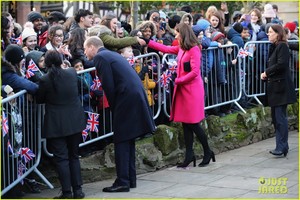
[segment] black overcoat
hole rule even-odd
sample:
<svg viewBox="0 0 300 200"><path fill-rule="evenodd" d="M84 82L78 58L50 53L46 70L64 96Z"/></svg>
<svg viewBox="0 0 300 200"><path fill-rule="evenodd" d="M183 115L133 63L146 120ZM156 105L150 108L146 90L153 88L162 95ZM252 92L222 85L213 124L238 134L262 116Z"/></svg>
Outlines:
<svg viewBox="0 0 300 200"><path fill-rule="evenodd" d="M278 42L280 43L270 45L269 52L268 65L266 70L267 80L267 86L266 93L268 101L268 105L272 107L273 106L278 106L282 105L289 104L296 102L296 97L295 88L291 78L291 74L289 66L289 62L290 56L289 49L287 44L283 42Z"/></svg>
<svg viewBox="0 0 300 200"><path fill-rule="evenodd" d="M73 134L80 133L86 126L86 117L82 106L79 98L78 89L78 83L76 70L72 68L67 69L60 69L60 76L55 77L58 84L57 90L55 90L53 86L53 82L50 78L49 73L43 76L40 81L39 85L39 89L36 96L38 103L45 103L45 109L44 124L42 132L42 137L47 138L54 138L68 136Z"/></svg>
<svg viewBox="0 0 300 200"><path fill-rule="evenodd" d="M155 129L155 125L153 119L152 112L149 106L145 91L141 81L135 70L131 67L126 59L116 52L110 51L104 48L100 48L98 52L94 58L94 62L106 96L113 114L113 120L114 142L117 143L133 139L139 137L148 133L152 133Z"/></svg>

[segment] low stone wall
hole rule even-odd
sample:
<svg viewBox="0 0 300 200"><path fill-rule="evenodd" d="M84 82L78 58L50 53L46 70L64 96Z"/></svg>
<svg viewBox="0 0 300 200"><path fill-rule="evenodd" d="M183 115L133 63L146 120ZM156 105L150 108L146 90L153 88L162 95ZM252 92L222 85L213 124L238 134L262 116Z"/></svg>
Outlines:
<svg viewBox="0 0 300 200"><path fill-rule="evenodd" d="M274 136L274 129L271 123L271 115L269 107L258 107L247 110L246 114L239 112L221 117L210 115L201 124L208 136L209 144L211 148L216 154L254 143ZM183 132L182 127L180 123L171 123L170 126L164 125L159 125L153 136L137 140L136 145L136 166L138 174L155 171L169 166L173 166L183 161L185 150ZM113 144L109 144L104 150L95 152L93 155L81 158L82 175L85 183L103 180L115 177L114 149ZM289 130L298 130L298 104L293 104L288 107L288 112ZM46 165L47 169L41 169L42 173L56 186L58 186L57 177L53 169ZM195 137L194 149L197 159L202 158L203 154L201 145Z"/></svg>

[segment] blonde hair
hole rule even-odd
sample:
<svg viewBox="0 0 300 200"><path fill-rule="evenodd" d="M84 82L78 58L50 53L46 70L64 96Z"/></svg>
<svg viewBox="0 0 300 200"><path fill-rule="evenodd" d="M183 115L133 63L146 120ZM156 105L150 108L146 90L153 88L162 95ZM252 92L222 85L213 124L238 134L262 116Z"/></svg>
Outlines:
<svg viewBox="0 0 300 200"><path fill-rule="evenodd" d="M214 5L210 6L207 8L207 10L205 14L205 18L208 19L209 19L211 14L218 11L219 10L215 7L217 6L212 6Z"/></svg>

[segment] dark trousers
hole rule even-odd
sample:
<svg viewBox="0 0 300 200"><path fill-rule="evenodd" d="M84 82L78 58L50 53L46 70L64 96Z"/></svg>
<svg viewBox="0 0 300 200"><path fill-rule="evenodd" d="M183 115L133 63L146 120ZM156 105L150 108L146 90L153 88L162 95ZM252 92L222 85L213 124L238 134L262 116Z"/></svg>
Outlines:
<svg viewBox="0 0 300 200"><path fill-rule="evenodd" d="M272 121L274 125L276 138L276 147L275 149L279 151L284 151L282 152L288 151L289 148L288 143L288 129L287 110L287 105L280 105L282 106L277 106L271 107Z"/></svg>
<svg viewBox="0 0 300 200"><path fill-rule="evenodd" d="M117 177L117 178L114 184L114 185L119 186L126 186L130 187L130 183L135 185L136 181L136 177L135 156L135 140L128 140L130 141L126 141L114 144L116 169Z"/></svg>
<svg viewBox="0 0 300 200"><path fill-rule="evenodd" d="M47 139L47 143L49 148L51 152L54 156L54 160L58 174L59 180L62 187L62 192L71 192L71 186L74 191L81 189L82 182L80 162L78 157L79 145L81 138L81 132L76 134L64 137Z"/></svg>
<svg viewBox="0 0 300 200"><path fill-rule="evenodd" d="M210 156L210 149L208 144L207 137L204 131L201 127L199 123L194 124L182 123L183 128L184 132L184 136L186 149L186 153L185 160L191 160L194 155L193 147L193 143L194 137L193 133L195 133L196 136L199 140L203 148L204 153L204 157L209 156Z"/></svg>

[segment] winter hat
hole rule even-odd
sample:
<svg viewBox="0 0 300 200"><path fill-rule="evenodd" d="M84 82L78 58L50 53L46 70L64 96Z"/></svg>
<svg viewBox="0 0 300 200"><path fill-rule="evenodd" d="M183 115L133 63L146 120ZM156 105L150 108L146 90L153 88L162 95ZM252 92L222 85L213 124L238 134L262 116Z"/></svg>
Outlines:
<svg viewBox="0 0 300 200"><path fill-rule="evenodd" d="M203 31L204 31L211 25L209 21L205 19L201 19L197 21L196 26L198 26L201 33L202 30Z"/></svg>
<svg viewBox="0 0 300 200"><path fill-rule="evenodd" d="M27 38L31 36L37 36L37 33L34 31L32 22L27 22L24 24L24 28L23 31L21 35L23 41Z"/></svg>
<svg viewBox="0 0 300 200"><path fill-rule="evenodd" d="M181 23L184 22L184 21L187 17L189 20L189 24L192 25L193 23L193 18L191 14L189 13L185 13L181 18L181 22L180 20Z"/></svg>
<svg viewBox="0 0 300 200"><path fill-rule="evenodd" d="M38 12L34 11L30 11L32 12L28 13L27 17L27 21L33 22L38 19L41 18L43 21L43 16Z"/></svg>
<svg viewBox="0 0 300 200"><path fill-rule="evenodd" d="M239 33L242 33L243 29L243 27L241 23L238 22L234 24L233 27L234 30Z"/></svg>
<svg viewBox="0 0 300 200"><path fill-rule="evenodd" d="M296 24L293 22L287 22L284 27L289 29L292 34L294 32L296 28Z"/></svg>
<svg viewBox="0 0 300 200"><path fill-rule="evenodd" d="M33 50L35 51L30 51L26 56L26 65L28 66L30 60L32 59L35 63L37 65L41 57L44 56L45 53L44 52Z"/></svg>
<svg viewBox="0 0 300 200"><path fill-rule="evenodd" d="M273 9L272 5L270 4L265 4L264 9L263 17L264 16L266 18L275 18L276 16L276 14L274 10Z"/></svg>
<svg viewBox="0 0 300 200"><path fill-rule="evenodd" d="M15 44L11 44L10 46L9 44L4 52L4 56L7 61L13 64L17 64L18 63L23 59L25 58L25 55L23 50L19 45Z"/></svg>
<svg viewBox="0 0 300 200"><path fill-rule="evenodd" d="M225 35L223 33L216 31L214 32L213 32L211 37L212 39L212 41L216 41L220 38L222 37L225 38Z"/></svg>

